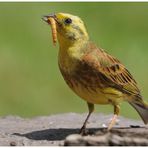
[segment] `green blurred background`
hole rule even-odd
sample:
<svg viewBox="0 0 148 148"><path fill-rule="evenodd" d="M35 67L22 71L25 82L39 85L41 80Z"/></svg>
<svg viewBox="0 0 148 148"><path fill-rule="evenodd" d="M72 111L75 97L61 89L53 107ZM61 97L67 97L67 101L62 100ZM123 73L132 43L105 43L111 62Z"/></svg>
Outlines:
<svg viewBox="0 0 148 148"><path fill-rule="evenodd" d="M47 115L65 112L86 112L87 108L86 103L74 94L65 83L59 71L57 62L58 46L53 47L50 28L46 23L41 20L41 16L54 12L66 12L80 16L84 20L91 38L97 45L107 50L111 54L119 58L127 67L134 76L138 83L145 100L148 98L148 78L147 80L148 72L148 3L103 3L99 2L91 3L84 3L80 2L70 3L59 2L51 3L3 3L1 1L0 6L0 115L2 116L11 114L18 115L25 117L29 117L41 115ZM127 103L123 103L121 109L121 115L132 118L139 118L139 117L135 110ZM114 112L112 106L108 105L96 105L96 112L110 113Z"/></svg>

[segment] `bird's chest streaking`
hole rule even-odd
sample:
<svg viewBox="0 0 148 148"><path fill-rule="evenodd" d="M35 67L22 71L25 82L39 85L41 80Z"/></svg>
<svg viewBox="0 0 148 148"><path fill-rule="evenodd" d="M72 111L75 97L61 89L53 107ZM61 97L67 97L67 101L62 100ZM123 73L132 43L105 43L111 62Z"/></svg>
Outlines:
<svg viewBox="0 0 148 148"><path fill-rule="evenodd" d="M71 89L80 97L88 102L95 104L108 104L114 102L114 98L116 102L121 101L122 95L122 93L112 88L108 87L104 87L103 80L103 78L97 73L99 72L94 69L92 69L92 66L87 64L86 62L82 60L82 56L83 57L88 54L86 54L82 52L77 53L77 55L75 55L75 52L65 53L60 51L59 54L59 67L62 74L66 82Z"/></svg>

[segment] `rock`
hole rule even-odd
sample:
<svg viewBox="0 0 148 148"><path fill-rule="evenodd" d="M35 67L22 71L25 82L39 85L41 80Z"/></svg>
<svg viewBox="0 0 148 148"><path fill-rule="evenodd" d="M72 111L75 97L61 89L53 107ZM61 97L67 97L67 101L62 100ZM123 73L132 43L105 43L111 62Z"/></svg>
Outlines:
<svg viewBox="0 0 148 148"><path fill-rule="evenodd" d="M84 141L81 135L77 134L73 134L69 136L68 136L65 141L65 144L63 145L68 146L75 146L80 145L78 146L84 145L84 143L83 145Z"/></svg>
<svg viewBox="0 0 148 148"><path fill-rule="evenodd" d="M16 142L15 141L11 141L10 144L10 146L17 146Z"/></svg>
<svg viewBox="0 0 148 148"><path fill-rule="evenodd" d="M85 119L87 114L68 113L62 114L46 116L42 116L29 119L30 118L23 118L16 116L6 116L0 118L0 145L3 146L48 146L69 145L74 146L79 145L103 145L101 146L118 145L148 145L147 141L148 137L148 128L143 125L142 121L133 120L121 117L119 117L118 124L116 124L114 129L109 132L106 131L106 126L107 126L112 115L96 114L92 115L87 126L88 128L88 135L82 136L78 134L81 127Z"/></svg>
<svg viewBox="0 0 148 148"><path fill-rule="evenodd" d="M85 146L148 146L148 129L147 127L135 128L135 126L132 130L132 128L123 128L113 129L109 132L108 132L103 129L101 129L97 132L90 136L91 135L85 136L81 136L69 135L65 140L64 145L67 146L80 146L78 145Z"/></svg>

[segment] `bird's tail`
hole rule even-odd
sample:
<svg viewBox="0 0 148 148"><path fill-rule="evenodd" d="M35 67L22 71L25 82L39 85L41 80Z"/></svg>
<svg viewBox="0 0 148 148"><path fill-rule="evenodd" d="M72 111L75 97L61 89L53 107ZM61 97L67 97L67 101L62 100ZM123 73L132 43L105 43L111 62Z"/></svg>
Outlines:
<svg viewBox="0 0 148 148"><path fill-rule="evenodd" d="M135 99L135 102L134 99L131 103L131 101L129 102L136 110L137 111L144 122L146 124L148 124L148 103L143 101L142 99Z"/></svg>

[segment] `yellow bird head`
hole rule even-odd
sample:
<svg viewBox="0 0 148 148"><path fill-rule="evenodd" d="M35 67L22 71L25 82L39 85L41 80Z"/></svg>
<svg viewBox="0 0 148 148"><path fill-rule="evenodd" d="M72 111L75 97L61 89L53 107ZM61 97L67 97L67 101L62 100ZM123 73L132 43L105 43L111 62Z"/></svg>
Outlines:
<svg viewBox="0 0 148 148"><path fill-rule="evenodd" d="M44 16L43 19L45 21L49 23L50 24L52 23L48 20L51 20L48 18L53 18L55 21L55 25L57 25L53 28L56 28L57 35L60 46L62 44L69 45L67 44L72 44L79 41L84 40L88 40L88 34L85 27L84 22L77 16L72 15L67 13L55 13L57 14L52 14Z"/></svg>

